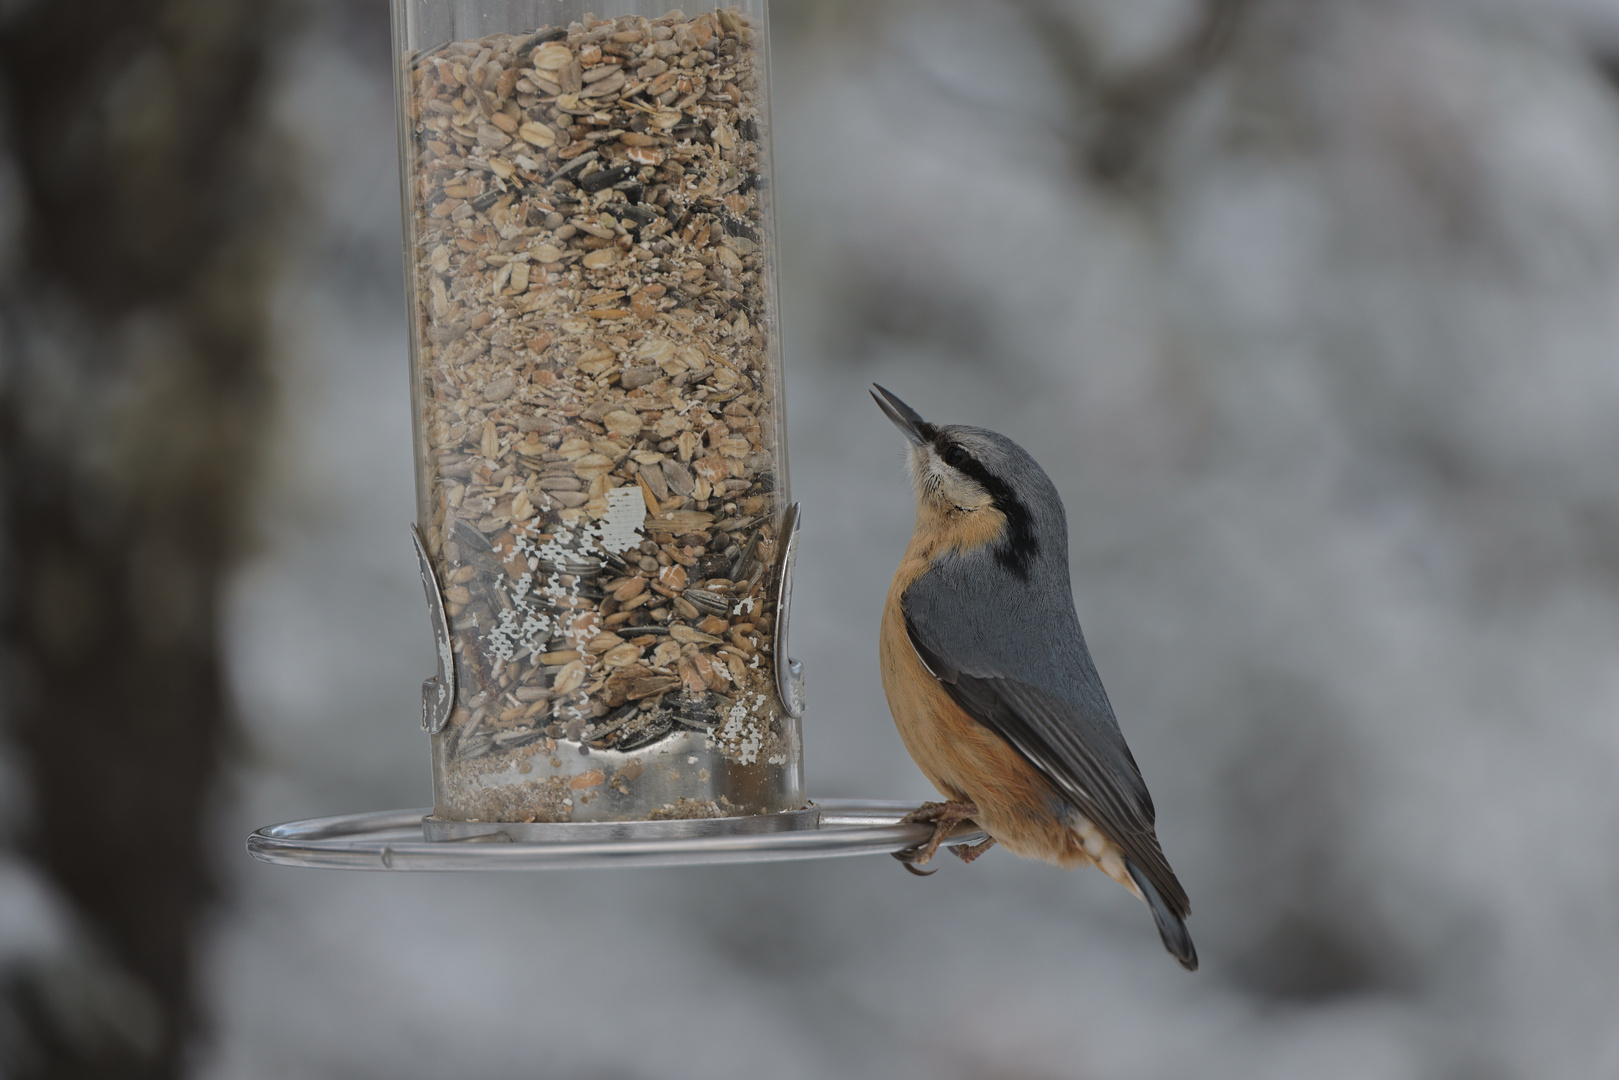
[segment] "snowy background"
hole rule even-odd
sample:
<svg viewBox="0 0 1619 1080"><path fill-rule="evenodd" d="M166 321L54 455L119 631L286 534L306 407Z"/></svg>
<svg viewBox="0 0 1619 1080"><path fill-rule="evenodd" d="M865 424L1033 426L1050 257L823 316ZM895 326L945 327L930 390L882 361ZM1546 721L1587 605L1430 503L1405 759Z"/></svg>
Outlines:
<svg viewBox="0 0 1619 1080"><path fill-rule="evenodd" d="M214 828L227 891L204 953L214 1035L198 1060L204 1078L1004 1078L1612 1078L1619 1075L1619 14L1610 3L1414 0L1232 3L1209 51L1189 47L1203 9L1175 0L778 1L774 10L776 156L793 491L807 509L792 639L808 670L807 769L812 794L922 800L930 794L887 719L874 657L879 605L912 523L899 439L864 390L881 381L932 420L981 424L1014 436L1048 468L1068 505L1077 605L1101 673L1158 805L1161 840L1192 897L1202 972L1187 976L1162 952L1145 909L1098 873L1066 874L998 853L919 882L886 858L750 868L475 876L353 874L268 868L245 858L242 837L267 822L431 801L415 695L433 660L405 526L413 512L393 116L385 11L374 1L312 6L281 68L277 114L307 180L301 230L276 303L282 399L271 476L258 497L260 545L228 599L231 672L246 741Z"/></svg>

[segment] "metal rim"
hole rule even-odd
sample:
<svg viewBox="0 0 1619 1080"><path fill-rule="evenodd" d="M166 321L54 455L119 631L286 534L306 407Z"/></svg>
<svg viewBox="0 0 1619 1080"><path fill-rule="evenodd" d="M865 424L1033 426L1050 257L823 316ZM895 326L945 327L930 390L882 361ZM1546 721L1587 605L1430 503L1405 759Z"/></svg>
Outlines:
<svg viewBox="0 0 1619 1080"><path fill-rule="evenodd" d="M605 840L513 841L501 831L455 840L428 841L423 837L423 821L431 809L383 811L289 822L259 829L248 838L247 851L256 859L273 864L324 868L427 871L576 869L611 866L694 866L800 860L896 852L928 841L931 826L899 823L917 804L892 801L831 799L812 804L821 812L818 827L779 832ZM980 830L959 827L949 838L949 845L970 844L985 838ZM703 823L712 830L714 818Z"/></svg>
<svg viewBox="0 0 1619 1080"><path fill-rule="evenodd" d="M423 838L431 842L483 841L548 843L591 841L616 842L757 834L818 829L821 811L813 805L803 809L746 816L635 821L599 821L511 823L458 821L428 816L423 818Z"/></svg>

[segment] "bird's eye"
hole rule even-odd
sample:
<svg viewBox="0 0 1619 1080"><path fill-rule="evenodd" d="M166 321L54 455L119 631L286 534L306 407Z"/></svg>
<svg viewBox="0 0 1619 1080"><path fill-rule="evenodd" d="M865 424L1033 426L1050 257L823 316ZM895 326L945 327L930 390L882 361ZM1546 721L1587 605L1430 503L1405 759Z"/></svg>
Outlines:
<svg viewBox="0 0 1619 1080"><path fill-rule="evenodd" d="M951 445L946 451L943 459L946 464L952 467L959 467L969 459L969 453L960 445Z"/></svg>

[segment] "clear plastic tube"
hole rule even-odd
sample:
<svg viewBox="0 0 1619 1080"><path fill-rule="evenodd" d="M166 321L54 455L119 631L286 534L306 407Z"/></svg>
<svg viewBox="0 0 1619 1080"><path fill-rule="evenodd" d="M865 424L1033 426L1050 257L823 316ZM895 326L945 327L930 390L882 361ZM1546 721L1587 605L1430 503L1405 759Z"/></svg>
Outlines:
<svg viewBox="0 0 1619 1080"><path fill-rule="evenodd" d="M431 737L436 817L488 821L629 820L762 814L804 806L798 723L779 699L774 651L787 476L776 318L764 11L758 3L689 15L648 5L618 4L598 18L569 3L394 0L420 532L443 593L454 657L455 701L448 723Z"/></svg>

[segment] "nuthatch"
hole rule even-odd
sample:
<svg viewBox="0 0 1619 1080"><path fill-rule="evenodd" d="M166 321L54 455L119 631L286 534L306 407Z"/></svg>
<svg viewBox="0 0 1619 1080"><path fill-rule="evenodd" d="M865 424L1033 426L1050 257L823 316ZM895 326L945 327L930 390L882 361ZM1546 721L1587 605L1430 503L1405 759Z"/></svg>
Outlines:
<svg viewBox="0 0 1619 1080"><path fill-rule="evenodd" d="M979 845L951 848L968 863L997 841L1015 854L1069 868L1093 864L1149 905L1164 946L1188 971L1197 969L1197 955L1184 923L1190 903L1156 840L1154 805L1119 727L1082 635L1069 584L1066 517L1059 494L1042 468L1011 439L978 427L930 424L888 391L876 386L876 402L909 440L909 465L916 498L915 529L885 602L880 638L881 679L899 734L915 762L948 802L926 804L907 819L936 825L929 843L899 856L909 869L926 863L955 826L971 818L989 837Z"/></svg>

